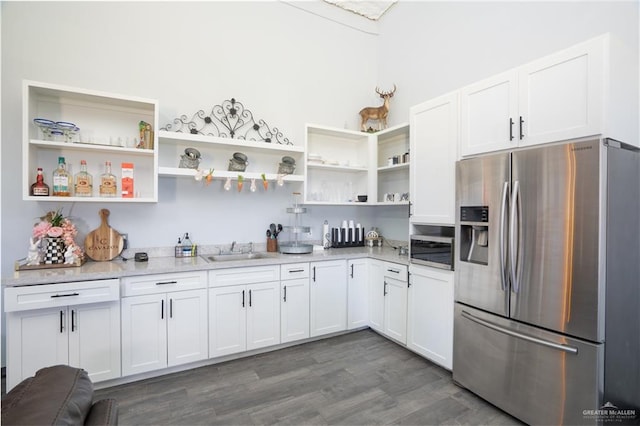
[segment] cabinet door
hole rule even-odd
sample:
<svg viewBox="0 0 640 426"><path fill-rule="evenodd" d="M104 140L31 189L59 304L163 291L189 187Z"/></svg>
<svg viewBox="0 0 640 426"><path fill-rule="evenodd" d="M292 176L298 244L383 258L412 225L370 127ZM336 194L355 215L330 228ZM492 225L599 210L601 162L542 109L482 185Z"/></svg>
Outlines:
<svg viewBox="0 0 640 426"><path fill-rule="evenodd" d="M34 375L37 370L44 367L59 364L68 364L68 346L67 321L68 313L66 307L23 311L6 314L7 328L7 356L6 387L8 391L26 378Z"/></svg>
<svg viewBox="0 0 640 426"><path fill-rule="evenodd" d="M87 371L92 381L97 382L120 377L121 373L120 314L120 302L109 302L105 303L69 306L69 365L80 367Z"/></svg>
<svg viewBox="0 0 640 426"><path fill-rule="evenodd" d="M407 316L407 282L385 276L384 279L385 294L384 307L384 333L391 338L403 344L406 344Z"/></svg>
<svg viewBox="0 0 640 426"><path fill-rule="evenodd" d="M249 350L275 345L280 343L280 282L269 282L268 283L252 284L247 286L247 300L248 306L246 310L247 319L246 340L246 349Z"/></svg>
<svg viewBox="0 0 640 426"><path fill-rule="evenodd" d="M453 278L453 271L439 271L431 268L412 265L410 269L410 284L408 298L408 332L407 347L436 363L450 370L452 368L454 291Z"/></svg>
<svg viewBox="0 0 640 426"><path fill-rule="evenodd" d="M518 101L517 70L512 70L464 87L460 91L460 114L461 124L460 145L461 155L465 156L504 149L517 146L518 140L517 134L518 128L517 115Z"/></svg>
<svg viewBox="0 0 640 426"><path fill-rule="evenodd" d="M145 372L167 367L166 307L165 293L121 298L122 334L122 372L124 376Z"/></svg>
<svg viewBox="0 0 640 426"><path fill-rule="evenodd" d="M382 333L384 330L384 303L385 297L384 274L384 262L377 260L370 260L369 269L369 324L371 328Z"/></svg>
<svg viewBox="0 0 640 426"><path fill-rule="evenodd" d="M519 113L523 120L520 145L530 145L594 135L602 132L604 64L605 38L600 38L578 45L520 67L519 80Z"/></svg>
<svg viewBox="0 0 640 426"><path fill-rule="evenodd" d="M248 304L246 286L213 287L209 289L209 357L216 357L241 352L246 350L246 310L245 306Z"/></svg>
<svg viewBox="0 0 640 426"><path fill-rule="evenodd" d="M458 93L452 93L421 104L411 108L411 144L412 166L410 170L410 192L412 201L411 216L411 222L418 223L449 224L455 224L455 163L457 159L458 133Z"/></svg>
<svg viewBox="0 0 640 426"><path fill-rule="evenodd" d="M281 283L282 288L281 293L282 300L281 307L281 342L285 343L309 337L309 278L292 279Z"/></svg>
<svg viewBox="0 0 640 426"><path fill-rule="evenodd" d="M347 269L348 273L348 329L352 329L367 326L369 322L368 303L369 296L368 269L368 259L356 259L348 261Z"/></svg>
<svg viewBox="0 0 640 426"><path fill-rule="evenodd" d="M314 337L347 329L347 283L346 260L335 260L337 261L315 262L311 263L310 292L310 304L311 308L310 315L310 336Z"/></svg>
<svg viewBox="0 0 640 426"><path fill-rule="evenodd" d="M172 366L205 359L208 357L208 350L207 293L205 289L167 293L168 302L167 341L168 366Z"/></svg>

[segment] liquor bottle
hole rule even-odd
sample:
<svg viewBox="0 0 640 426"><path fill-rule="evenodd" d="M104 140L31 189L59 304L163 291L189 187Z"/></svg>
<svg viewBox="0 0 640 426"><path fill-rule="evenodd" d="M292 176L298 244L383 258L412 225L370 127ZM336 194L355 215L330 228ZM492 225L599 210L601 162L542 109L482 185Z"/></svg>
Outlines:
<svg viewBox="0 0 640 426"><path fill-rule="evenodd" d="M87 165L85 160L81 160L81 167L80 171L75 176L75 196L82 197L91 197L93 194L93 179L92 175L87 172Z"/></svg>
<svg viewBox="0 0 640 426"><path fill-rule="evenodd" d="M66 169L66 166L64 157L58 157L58 167L53 173L53 187L52 196L71 196L72 178Z"/></svg>
<svg viewBox="0 0 640 426"><path fill-rule="evenodd" d="M30 195L35 196L49 196L49 187L44 181L44 177L42 168L38 168L37 171L36 182L31 185Z"/></svg>
<svg viewBox="0 0 640 426"><path fill-rule="evenodd" d="M106 160L105 165L105 172L100 177L100 183L99 192L100 196L105 197L117 197L117 183L116 176L111 173L111 162Z"/></svg>

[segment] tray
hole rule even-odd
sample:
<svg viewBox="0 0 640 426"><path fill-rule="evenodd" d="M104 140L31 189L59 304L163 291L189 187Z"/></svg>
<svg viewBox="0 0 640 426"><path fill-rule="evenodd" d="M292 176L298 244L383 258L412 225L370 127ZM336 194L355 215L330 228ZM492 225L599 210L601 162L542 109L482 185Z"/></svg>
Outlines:
<svg viewBox="0 0 640 426"><path fill-rule="evenodd" d="M80 267L86 262L86 258L81 260L77 260L74 264L44 264L44 263L37 265L26 265L26 258L16 260L14 267L15 271L31 270L48 269L70 268L75 267Z"/></svg>

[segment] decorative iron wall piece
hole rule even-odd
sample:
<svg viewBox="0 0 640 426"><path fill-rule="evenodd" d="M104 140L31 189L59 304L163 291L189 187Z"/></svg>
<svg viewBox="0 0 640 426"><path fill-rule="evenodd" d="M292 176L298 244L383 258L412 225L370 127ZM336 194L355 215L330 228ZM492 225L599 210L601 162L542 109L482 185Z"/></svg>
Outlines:
<svg viewBox="0 0 640 426"><path fill-rule="evenodd" d="M252 112L245 108L243 104L233 98L226 100L220 105L215 105L208 114L203 110L199 110L189 119L187 115L182 115L174 119L172 124L168 124L160 129L162 130L219 137L225 137L243 140L258 141L287 145L293 145L276 127L270 128L264 120L255 121Z"/></svg>

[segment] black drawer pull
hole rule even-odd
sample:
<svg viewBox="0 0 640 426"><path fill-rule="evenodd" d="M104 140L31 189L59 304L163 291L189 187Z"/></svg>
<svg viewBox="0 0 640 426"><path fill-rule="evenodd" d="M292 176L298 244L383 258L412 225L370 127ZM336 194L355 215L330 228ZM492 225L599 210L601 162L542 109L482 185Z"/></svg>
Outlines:
<svg viewBox="0 0 640 426"><path fill-rule="evenodd" d="M156 285L161 285L176 284L179 282L175 281L166 281L164 282L157 282Z"/></svg>
<svg viewBox="0 0 640 426"><path fill-rule="evenodd" d="M290 273L293 273L304 272L304 269L297 269L293 270L289 270Z"/></svg>
<svg viewBox="0 0 640 426"><path fill-rule="evenodd" d="M79 296L79 293L75 292L74 293L66 294L60 294L52 295L51 298L67 297L78 296Z"/></svg>
<svg viewBox="0 0 640 426"><path fill-rule="evenodd" d="M396 273L396 274L400 272L399 270L391 269L387 269L388 272Z"/></svg>

